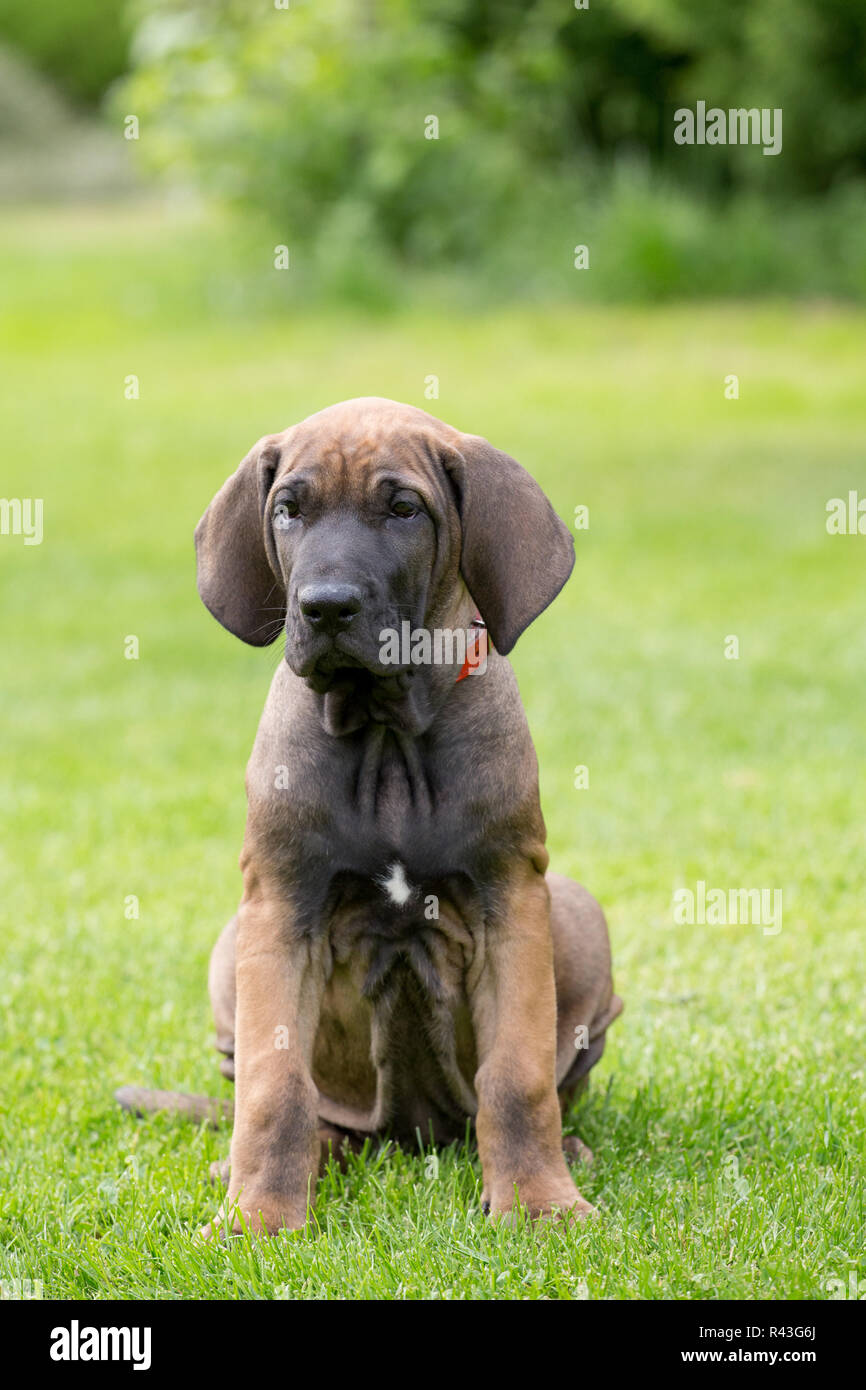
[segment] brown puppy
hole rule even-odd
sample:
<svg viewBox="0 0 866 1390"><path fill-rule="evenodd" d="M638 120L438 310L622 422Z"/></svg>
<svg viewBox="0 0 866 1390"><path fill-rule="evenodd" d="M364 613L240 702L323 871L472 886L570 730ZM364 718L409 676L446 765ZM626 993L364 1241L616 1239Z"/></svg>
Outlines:
<svg viewBox="0 0 866 1390"><path fill-rule="evenodd" d="M607 929L600 907L580 885L548 872L536 759L507 651L565 584L573 564L573 541L536 483L512 458L410 406L369 397L336 405L257 443L207 509L196 531L199 593L219 622L248 643L264 646L285 630L287 652L274 677L247 771L248 819L242 855L243 901L212 952L210 986L223 1072L237 1081L226 1217L233 1228L272 1232L304 1225L324 1142L386 1132L398 1140L451 1142L473 1116L483 1171L485 1210L504 1214L518 1199L533 1216L591 1210L574 1186L562 1153L560 1102L571 1098L603 1051L605 1030L622 1008L612 989ZM465 634L480 613L491 643L485 671L465 680L462 648L444 642L425 665L402 653L389 662L383 642L389 632ZM127 1091L123 1103L143 1108L142 1093Z"/></svg>

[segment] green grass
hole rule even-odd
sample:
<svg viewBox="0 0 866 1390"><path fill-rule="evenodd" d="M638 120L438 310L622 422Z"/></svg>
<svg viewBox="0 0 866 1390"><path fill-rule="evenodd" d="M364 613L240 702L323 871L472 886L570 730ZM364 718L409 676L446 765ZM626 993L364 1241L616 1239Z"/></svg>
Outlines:
<svg viewBox="0 0 866 1390"><path fill-rule="evenodd" d="M41 1278L48 1298L824 1298L833 1279L864 1276L863 989L866 537L828 537L825 501L866 485L866 315L823 306L691 307L648 311L528 308L472 314L443 300L372 318L293 300L290 278L233 278L224 235L143 212L67 212L6 220L1 248L4 495L44 497L45 543L0 536L4 673L2 922L3 1115L0 1278ZM579 1185L603 1215L582 1231L496 1229L480 1215L478 1163L462 1146L438 1156L372 1150L320 1184L316 1235L202 1249L188 1235L216 1208L206 1169L230 1138L158 1118L138 1123L113 1106L112 1089L126 1081L230 1095L217 1073L205 982L208 949L238 900L244 766L277 652L249 650L220 630L196 599L191 538L197 516L253 440L335 400L367 392L415 402L513 452L542 482L564 518L589 505L574 577L554 607L520 642L514 660L537 745L553 864L587 882L609 911L617 987L627 1002L586 1100L567 1122L597 1153ZM672 925L672 890L702 878L712 886L782 888L783 929ZM740 400L724 400L724 376L739 374ZM424 378L440 376L439 402L424 402ZM573 789L574 765L589 765L590 789ZM127 374L140 376L140 400L123 400ZM739 661L723 659L726 635L739 636ZM126 635L139 637L140 659L123 659ZM139 920L125 919L124 901L139 897Z"/></svg>

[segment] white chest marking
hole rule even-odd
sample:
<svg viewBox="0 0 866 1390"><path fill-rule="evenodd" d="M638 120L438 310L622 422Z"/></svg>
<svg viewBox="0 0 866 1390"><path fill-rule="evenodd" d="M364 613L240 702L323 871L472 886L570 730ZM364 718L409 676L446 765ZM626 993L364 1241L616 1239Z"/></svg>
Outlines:
<svg viewBox="0 0 866 1390"><path fill-rule="evenodd" d="M387 874L377 879L379 886L384 890L395 905L404 906L413 895L414 891L407 880L404 868L399 860L395 860L389 867Z"/></svg>

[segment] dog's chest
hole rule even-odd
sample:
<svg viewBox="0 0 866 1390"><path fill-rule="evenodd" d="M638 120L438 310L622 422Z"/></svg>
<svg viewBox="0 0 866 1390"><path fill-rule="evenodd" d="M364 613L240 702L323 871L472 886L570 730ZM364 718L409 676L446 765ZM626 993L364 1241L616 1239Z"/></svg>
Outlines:
<svg viewBox="0 0 866 1390"><path fill-rule="evenodd" d="M293 895L300 908L304 930L327 929L335 919L369 917L372 930L396 937L430 929L441 918L443 906L465 921L484 911L495 869L488 830L477 814L469 770L468 777L394 732L379 727L357 741L325 771L308 815L300 814L292 832L293 866L298 878Z"/></svg>

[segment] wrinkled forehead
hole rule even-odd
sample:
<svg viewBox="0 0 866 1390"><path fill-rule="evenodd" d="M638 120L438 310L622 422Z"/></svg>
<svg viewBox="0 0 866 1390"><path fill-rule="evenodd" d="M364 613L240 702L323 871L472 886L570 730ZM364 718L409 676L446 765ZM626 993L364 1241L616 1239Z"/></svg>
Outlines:
<svg viewBox="0 0 866 1390"><path fill-rule="evenodd" d="M419 410L348 409L344 407L321 412L273 439L279 455L274 485L296 476L317 489L323 500L361 500L386 477L417 488L429 501L443 506L450 495L442 462L443 451L450 447L449 429Z"/></svg>

